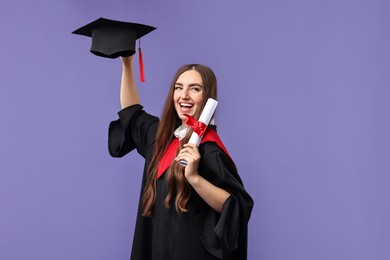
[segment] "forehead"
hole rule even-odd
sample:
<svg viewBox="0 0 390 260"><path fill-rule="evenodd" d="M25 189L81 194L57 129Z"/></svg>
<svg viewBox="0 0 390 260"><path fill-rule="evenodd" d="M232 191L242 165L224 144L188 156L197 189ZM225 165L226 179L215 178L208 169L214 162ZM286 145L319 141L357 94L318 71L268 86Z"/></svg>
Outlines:
<svg viewBox="0 0 390 260"><path fill-rule="evenodd" d="M198 84L202 86L203 85L202 78L200 74L200 73L195 70L187 70L180 75L176 82L177 83L184 84L182 85Z"/></svg>

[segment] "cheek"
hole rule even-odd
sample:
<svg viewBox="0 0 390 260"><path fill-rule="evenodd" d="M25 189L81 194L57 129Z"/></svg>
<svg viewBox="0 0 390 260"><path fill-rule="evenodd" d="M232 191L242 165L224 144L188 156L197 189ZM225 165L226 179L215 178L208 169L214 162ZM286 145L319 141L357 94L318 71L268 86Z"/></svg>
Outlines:
<svg viewBox="0 0 390 260"><path fill-rule="evenodd" d="M174 92L172 99L172 100L175 104L175 101L179 100L178 99L178 95L175 93Z"/></svg>
<svg viewBox="0 0 390 260"><path fill-rule="evenodd" d="M198 106L202 104L203 102L203 95L201 92L198 96L197 94L196 101L196 102Z"/></svg>
<svg viewBox="0 0 390 260"><path fill-rule="evenodd" d="M203 104L203 95L199 95L201 96L197 97L196 102L195 100L196 104L196 112L198 115L199 116L202 111L201 112L201 107Z"/></svg>

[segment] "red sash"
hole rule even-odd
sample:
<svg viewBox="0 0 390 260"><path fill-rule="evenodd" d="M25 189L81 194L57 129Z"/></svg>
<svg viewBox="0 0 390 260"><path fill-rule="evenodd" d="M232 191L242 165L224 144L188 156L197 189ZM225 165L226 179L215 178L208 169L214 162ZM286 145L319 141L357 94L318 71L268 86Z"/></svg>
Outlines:
<svg viewBox="0 0 390 260"><path fill-rule="evenodd" d="M176 156L177 149L179 148L180 142L176 137L168 146L161 159L158 166L157 178L160 178L168 168L171 164ZM212 129L208 128L201 141L201 144L207 142L212 142L216 143L230 158L230 156L226 148L223 144L217 133Z"/></svg>

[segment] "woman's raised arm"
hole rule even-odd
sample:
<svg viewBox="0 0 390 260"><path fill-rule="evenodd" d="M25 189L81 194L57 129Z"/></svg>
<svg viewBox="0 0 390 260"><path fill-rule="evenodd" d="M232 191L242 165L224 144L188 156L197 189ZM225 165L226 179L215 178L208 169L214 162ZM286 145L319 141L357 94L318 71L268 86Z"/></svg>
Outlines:
<svg viewBox="0 0 390 260"><path fill-rule="evenodd" d="M133 67L132 62L133 64L133 60L134 54L133 56L127 57L122 57L122 74L121 81L120 98L121 108L123 109L129 106L136 104L140 104L140 101L139 97L134 78Z"/></svg>

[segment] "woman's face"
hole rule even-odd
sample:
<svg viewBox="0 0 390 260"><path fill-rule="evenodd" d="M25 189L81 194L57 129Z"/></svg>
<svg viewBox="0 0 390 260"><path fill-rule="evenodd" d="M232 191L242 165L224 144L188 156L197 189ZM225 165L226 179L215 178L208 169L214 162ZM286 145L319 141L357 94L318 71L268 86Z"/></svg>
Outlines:
<svg viewBox="0 0 390 260"><path fill-rule="evenodd" d="M181 74L177 80L174 87L174 91L173 100L176 111L179 117L182 121L184 126L186 117L182 114L187 114L193 116L199 112L203 103L203 84L202 79L200 73L195 70L188 70Z"/></svg>

